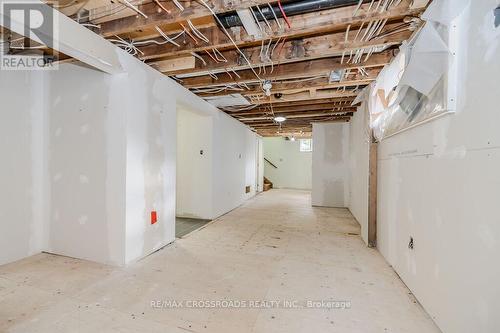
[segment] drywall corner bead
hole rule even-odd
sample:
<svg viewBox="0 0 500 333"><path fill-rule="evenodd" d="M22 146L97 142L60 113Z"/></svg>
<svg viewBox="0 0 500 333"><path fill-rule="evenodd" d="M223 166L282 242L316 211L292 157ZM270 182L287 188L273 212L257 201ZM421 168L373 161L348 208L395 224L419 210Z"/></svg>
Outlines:
<svg viewBox="0 0 500 333"><path fill-rule="evenodd" d="M437 22L444 25L448 25L457 17L461 14L468 5L470 5L471 0L434 0L429 6L422 16L422 20Z"/></svg>

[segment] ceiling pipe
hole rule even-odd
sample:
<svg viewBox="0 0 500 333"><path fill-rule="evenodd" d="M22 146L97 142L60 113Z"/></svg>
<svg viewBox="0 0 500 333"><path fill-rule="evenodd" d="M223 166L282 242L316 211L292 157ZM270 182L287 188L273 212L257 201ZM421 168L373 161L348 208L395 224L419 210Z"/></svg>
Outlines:
<svg viewBox="0 0 500 333"><path fill-rule="evenodd" d="M329 9L344 7L358 4L360 0L294 0L282 4L283 10L287 16L291 16L319 11ZM274 12L272 12L269 6L260 6L263 17L258 10L254 9L254 13L258 21L264 21L263 15L266 20L273 20L275 15L279 18L283 17L281 12L279 6L276 4L271 6ZM236 12L232 12L224 14L217 15L225 28L229 28L243 25L240 18ZM371 0L363 0L363 2L368 2Z"/></svg>

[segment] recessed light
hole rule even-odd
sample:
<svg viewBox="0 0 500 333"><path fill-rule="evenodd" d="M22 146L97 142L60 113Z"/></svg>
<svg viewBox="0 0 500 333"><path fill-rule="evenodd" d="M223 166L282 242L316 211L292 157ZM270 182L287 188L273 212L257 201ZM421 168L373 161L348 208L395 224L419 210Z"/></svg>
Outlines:
<svg viewBox="0 0 500 333"><path fill-rule="evenodd" d="M275 121L279 123L283 122L287 119L286 118L282 116L278 116L274 118L274 122Z"/></svg>

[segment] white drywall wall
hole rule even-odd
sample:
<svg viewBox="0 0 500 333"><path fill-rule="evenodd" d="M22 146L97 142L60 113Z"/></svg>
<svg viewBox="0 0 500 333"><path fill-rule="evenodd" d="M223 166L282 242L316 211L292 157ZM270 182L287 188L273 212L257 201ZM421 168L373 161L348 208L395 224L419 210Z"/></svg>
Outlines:
<svg viewBox="0 0 500 333"><path fill-rule="evenodd" d="M257 164L256 158L259 136L251 131L241 123L221 112L213 113L213 150L214 148L212 175L213 193L212 197L213 207L213 218L220 216L242 204L245 200L255 195L257 186L256 182ZM245 193L245 186L251 186L251 193Z"/></svg>
<svg viewBox="0 0 500 333"><path fill-rule="evenodd" d="M175 240L176 146L176 97L171 88L178 84L134 58L127 55L122 59L122 65L126 70L126 74L121 74L126 81L126 86L121 87L121 95L126 94L127 127L126 196L126 263L139 259ZM157 214L158 222L151 224L151 214L154 210ZM120 80L119 75L115 79Z"/></svg>
<svg viewBox="0 0 500 333"><path fill-rule="evenodd" d="M500 122L499 102L500 90L500 28L495 28L493 10L499 5L497 0L474 1L465 14L459 38L457 92L457 112L386 139L379 145L378 186L377 246L387 260L391 264L444 333L485 333L498 332L500 328L499 278L500 274L499 256L500 250L500 217L498 206L500 195L500 132L498 126ZM409 237L414 237L414 250L408 249Z"/></svg>
<svg viewBox="0 0 500 333"><path fill-rule="evenodd" d="M126 71L112 76L77 64L61 64L57 71L42 73L19 72L3 73L0 79L3 104L0 116L3 138L0 149L7 162L2 164L0 216L0 263L6 263L44 250L55 253L112 264L122 265L143 257L175 239L176 125L177 104L209 117L213 124L209 149L213 156L208 176L210 180L209 218L215 218L235 208L257 192L258 148L261 138L241 123L225 114L170 79L122 51L118 51L121 64ZM158 223L150 224L151 211L157 211ZM245 186L250 186L250 193L245 193Z"/></svg>
<svg viewBox="0 0 500 333"><path fill-rule="evenodd" d="M313 126L313 142L312 165L312 190L311 197L313 206L340 207L347 207L349 203L349 123L315 123Z"/></svg>
<svg viewBox="0 0 500 333"><path fill-rule="evenodd" d="M212 117L206 114L200 114L181 107L180 106L177 110L177 151L176 216L193 218L208 219L212 218L212 204L211 200L212 194L212 159L213 155L212 146Z"/></svg>
<svg viewBox="0 0 500 333"><path fill-rule="evenodd" d="M350 197L349 204L349 209L361 227L361 235L364 241L368 244L368 214L369 182L369 158L370 148L369 115L364 103L354 114L350 121L349 158L349 169L350 173L349 180Z"/></svg>
<svg viewBox="0 0 500 333"><path fill-rule="evenodd" d="M264 176L272 182L274 188L283 188L311 190L312 166L312 152L300 152L300 147L299 140L293 141L286 140L281 137L270 137L263 139L264 153L264 157L277 166L277 170L267 162L264 162ZM313 151L315 148L313 141Z"/></svg>
<svg viewBox="0 0 500 333"><path fill-rule="evenodd" d="M0 265L40 252L43 248L44 238L43 229L46 218L46 197L42 194L45 187L46 174L45 139L44 86L46 79L45 73L41 72L15 71L1 71L0 76L0 97L1 101L0 116L0 153L2 157L0 165Z"/></svg>
<svg viewBox="0 0 500 333"><path fill-rule="evenodd" d="M51 203L50 208L49 251L60 254L115 264L123 264L144 256L174 240L175 206L175 122L176 116L175 97L168 93L170 86L176 84L125 53L119 58L127 72L113 76L76 65L62 65L60 69L51 73L49 105L49 169L51 182L50 193ZM157 211L158 223L151 225L150 220L151 211Z"/></svg>
<svg viewBox="0 0 500 333"><path fill-rule="evenodd" d="M47 250L54 253L107 263L120 264L125 263L125 221L126 117L127 107L126 98L122 98L121 91L127 83L123 76L121 82L118 78L81 66L68 64L61 66L59 70L50 73L48 105L48 135L49 153L48 160L50 185L48 192L50 199L49 241Z"/></svg>

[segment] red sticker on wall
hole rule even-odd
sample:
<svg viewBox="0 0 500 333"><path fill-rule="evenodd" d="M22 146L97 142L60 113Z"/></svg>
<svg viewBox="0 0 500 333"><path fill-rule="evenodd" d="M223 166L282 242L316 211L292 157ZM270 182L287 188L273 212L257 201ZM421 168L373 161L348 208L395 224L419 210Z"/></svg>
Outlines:
<svg viewBox="0 0 500 333"><path fill-rule="evenodd" d="M157 212L155 211L151 211L151 224L155 224L157 221Z"/></svg>

